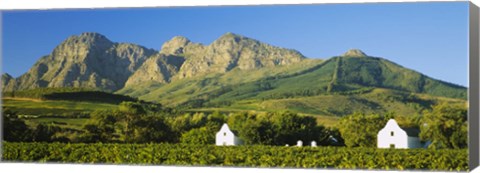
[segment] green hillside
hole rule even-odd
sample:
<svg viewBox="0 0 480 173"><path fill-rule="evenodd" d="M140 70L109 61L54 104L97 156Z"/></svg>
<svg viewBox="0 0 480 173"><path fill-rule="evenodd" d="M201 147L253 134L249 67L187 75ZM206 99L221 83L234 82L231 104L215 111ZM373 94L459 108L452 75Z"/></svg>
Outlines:
<svg viewBox="0 0 480 173"><path fill-rule="evenodd" d="M45 100L22 98L2 98L2 108L10 110L16 112L21 115L33 115L56 116L81 116L87 114L96 110L106 110L116 109L118 105L107 103L84 102L74 101L52 100Z"/></svg>
<svg viewBox="0 0 480 173"><path fill-rule="evenodd" d="M127 96L109 93L88 88L72 88L67 87L63 88L40 88L25 90L11 91L2 93L2 98L26 98L44 100L51 100L85 102L92 102L103 103L118 104L124 101L136 101L137 99Z"/></svg>
<svg viewBox="0 0 480 173"><path fill-rule="evenodd" d="M445 97L466 99L467 95L466 88L464 87L437 80L428 77L420 73L403 67L385 59L373 57L336 57L332 59L337 65L336 74L332 80L332 87L334 91L343 91L347 88L361 88L367 86L383 88L387 88L416 93L423 93L432 95Z"/></svg>
<svg viewBox="0 0 480 173"><path fill-rule="evenodd" d="M219 73L199 77L176 80L168 84L148 84L141 87L123 89L117 93L132 95L144 100L160 102L164 105L185 109L205 108L227 110L245 110L268 111L288 110L296 113L330 116L341 116L350 114L354 112L379 113L394 112L404 116L419 114L425 109L429 109L434 104L441 101L445 101L457 103L465 103L467 92L466 88L434 79L381 58L371 57L339 56L324 61L318 60L307 60L297 64L272 68L265 68L246 71L237 69L223 74Z"/></svg>
<svg viewBox="0 0 480 173"><path fill-rule="evenodd" d="M31 115L54 116L82 117L96 110L109 110L116 109L118 104L124 101L137 101L137 99L131 97L83 88L39 88L35 89L15 91L2 93L2 107L15 112L20 115Z"/></svg>
<svg viewBox="0 0 480 173"><path fill-rule="evenodd" d="M397 115L403 116L416 115L420 114L424 110L428 109L433 105L439 102L447 102L455 104L461 104L466 102L460 99L451 99L418 94L408 94L410 93L386 89L372 89L372 90L364 93L345 95L323 95L308 97L277 99L240 101L228 107L235 109L251 110L270 111L286 110L298 113L331 116L342 116L351 114L355 112L372 113L379 113L383 114L389 112L393 112Z"/></svg>
<svg viewBox="0 0 480 173"><path fill-rule="evenodd" d="M158 102L168 106L189 105L195 105L195 103L201 100L206 100L217 97L242 87L250 83L255 83L260 80L267 78L276 78L279 76L291 76L303 72L307 69L314 68L323 62L323 60L313 60L305 60L299 63L287 66L273 67L267 67L255 70L251 70L246 73L243 70L235 69L224 74L212 74L204 76L188 78L173 81L167 84L158 84L152 83L140 84L134 87L127 87L115 93L120 94L124 94L136 97L142 100ZM231 96L228 100L232 100Z"/></svg>

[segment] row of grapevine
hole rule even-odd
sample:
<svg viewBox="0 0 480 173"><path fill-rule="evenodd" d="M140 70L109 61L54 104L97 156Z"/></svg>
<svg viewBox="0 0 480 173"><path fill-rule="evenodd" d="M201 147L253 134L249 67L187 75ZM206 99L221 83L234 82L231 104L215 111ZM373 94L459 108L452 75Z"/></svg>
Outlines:
<svg viewBox="0 0 480 173"><path fill-rule="evenodd" d="M3 161L22 162L37 162L84 163L128 164L143 165L166 165L199 166L224 166L247 167L273 167L296 168L330 168L353 169L388 169L401 170L418 169L459 171L468 169L467 158L468 154L466 149L447 149L443 150L411 149L406 150L396 149L358 148L334 147L292 147L270 146L230 146L222 147L210 145L160 144L104 144L100 143L92 144L44 143L16 143L4 142L2 157Z"/></svg>

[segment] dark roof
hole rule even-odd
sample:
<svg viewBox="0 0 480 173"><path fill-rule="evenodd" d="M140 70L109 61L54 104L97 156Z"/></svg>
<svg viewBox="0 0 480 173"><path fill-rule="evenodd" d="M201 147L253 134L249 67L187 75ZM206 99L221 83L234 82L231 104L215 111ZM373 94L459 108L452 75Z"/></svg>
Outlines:
<svg viewBox="0 0 480 173"><path fill-rule="evenodd" d="M407 128L402 128L407 134L408 136L413 137L419 137L420 129L415 127L411 127Z"/></svg>

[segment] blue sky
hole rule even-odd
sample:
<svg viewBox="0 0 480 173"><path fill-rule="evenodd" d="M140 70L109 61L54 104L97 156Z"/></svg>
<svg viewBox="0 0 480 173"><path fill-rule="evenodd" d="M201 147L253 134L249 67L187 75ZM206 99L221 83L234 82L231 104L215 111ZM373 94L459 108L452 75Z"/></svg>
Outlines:
<svg viewBox="0 0 480 173"><path fill-rule="evenodd" d="M71 35L77 35L83 32L98 32L115 42L128 42L159 50L162 44L174 36L181 35L195 42L209 44L227 31L250 37L277 46L298 50L307 57L325 59L342 54L349 49L357 48L372 56L383 57L396 63L434 78L460 85L467 86L468 82L468 2L424 2L420 3L385 3L294 5L259 6L176 7L172 8L139 8L80 10L48 10L2 11L2 71L17 77L24 73L43 55L48 55L59 44Z"/></svg>

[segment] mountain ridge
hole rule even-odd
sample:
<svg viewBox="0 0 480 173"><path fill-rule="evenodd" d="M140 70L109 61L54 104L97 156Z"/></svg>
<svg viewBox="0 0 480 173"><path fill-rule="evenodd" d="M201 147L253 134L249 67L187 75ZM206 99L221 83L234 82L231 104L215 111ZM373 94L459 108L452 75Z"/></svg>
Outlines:
<svg viewBox="0 0 480 173"><path fill-rule="evenodd" d="M53 50L51 54L40 58L30 70L17 79L2 75L2 90L20 90L45 87L74 87L93 88L138 97L145 100L172 104L168 106L185 105L195 107L209 105L227 105L251 99L270 100L289 98L309 97L323 95L334 95L340 93L355 93L364 92L372 88L384 88L414 93L422 93L442 97L466 99L466 87L431 78L414 70L409 69L383 58L370 56L358 49L347 50L344 54L324 60L307 58L296 50L273 46L238 34L227 32L208 45L193 42L182 36L176 36L162 44L160 51L129 43L115 43L99 33L84 33L68 38Z"/></svg>
<svg viewBox="0 0 480 173"><path fill-rule="evenodd" d="M127 79L145 60L148 56L152 55L155 51L144 47L129 43L114 43L101 34L88 32L69 37L61 43L48 55L44 56L37 61L30 70L19 77L15 79L16 88L5 88L8 90L19 90L46 87L74 87L97 88L108 91L114 91L123 87L124 83ZM104 68L109 66L109 69Z"/></svg>
<svg viewBox="0 0 480 173"><path fill-rule="evenodd" d="M262 43L257 40L253 39L229 32L227 32L208 45L194 43L184 37L176 36L164 44L160 53L180 56L184 56L186 60L180 69L178 73L177 79L187 78L211 73L224 73L235 68L239 68L245 70L296 63L306 58L297 51L273 46L265 43Z"/></svg>

